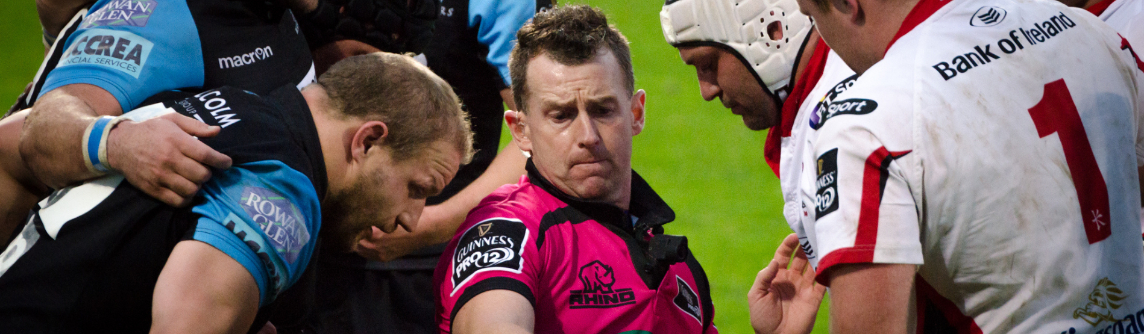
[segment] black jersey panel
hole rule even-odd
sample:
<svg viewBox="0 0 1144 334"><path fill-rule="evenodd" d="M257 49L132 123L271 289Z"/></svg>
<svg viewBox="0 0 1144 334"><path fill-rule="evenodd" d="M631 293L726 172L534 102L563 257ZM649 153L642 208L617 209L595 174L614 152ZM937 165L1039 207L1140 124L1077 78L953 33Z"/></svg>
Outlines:
<svg viewBox="0 0 1144 334"><path fill-rule="evenodd" d="M287 84L297 86L307 75L312 67L312 60L309 49L290 10L283 7L259 1L207 0L189 0L188 5L194 19L201 39L203 60L205 74L203 87L231 86L252 91L258 94L266 94L279 87Z"/></svg>
<svg viewBox="0 0 1144 334"><path fill-rule="evenodd" d="M310 111L300 93L295 87L285 86L263 97L241 89L226 87L206 91L196 94L182 93L180 98L163 103L181 114L195 118L207 124L223 127L220 133L214 137L200 138L205 144L230 157L235 165L251 162L272 160L279 161L307 176L313 182L320 197L325 193L326 177L319 141ZM162 96L170 99L173 95Z"/></svg>

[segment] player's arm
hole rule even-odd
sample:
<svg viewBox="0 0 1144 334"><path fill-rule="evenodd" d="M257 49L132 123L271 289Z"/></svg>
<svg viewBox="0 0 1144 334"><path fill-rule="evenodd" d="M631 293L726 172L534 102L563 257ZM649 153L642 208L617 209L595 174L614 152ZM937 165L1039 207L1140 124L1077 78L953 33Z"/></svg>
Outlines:
<svg viewBox="0 0 1144 334"><path fill-rule="evenodd" d="M425 246L448 242L471 210L485 197L502 185L514 183L524 174L524 167L526 159L514 143L510 142L497 155L483 174L463 189L443 203L425 207L415 230L411 232L401 229L387 234L374 227L369 238L365 238L358 244L357 252L369 258L381 261L389 261L405 255Z"/></svg>
<svg viewBox="0 0 1144 334"><path fill-rule="evenodd" d="M828 273L826 280L831 288L831 325L830 332L836 334L865 333L907 333L908 322L914 308L912 301L915 272L915 266L906 264L847 264L838 266Z"/></svg>
<svg viewBox="0 0 1144 334"><path fill-rule="evenodd" d="M108 135L106 166L111 170L122 172L128 181L148 194L168 204L177 206L186 204L210 176L208 166L223 169L230 167L231 160L191 136L208 137L216 135L220 129L177 114L169 114L162 117L137 123L129 121L119 122ZM102 116L117 116L122 114L121 104L112 94L97 86L86 84L69 84L53 90L41 97L25 121L20 141L20 153L28 166L39 179L50 187L57 188L101 175L86 166L82 149L85 131Z"/></svg>
<svg viewBox="0 0 1144 334"><path fill-rule="evenodd" d="M914 132L889 125L907 123L913 118L911 100L899 96L910 96L908 85L855 86L837 97L835 101L865 101L857 105L851 104L856 113L820 119L815 147L816 159L815 199L813 203L815 242L812 246L818 258L816 281L831 288L831 333L905 333L915 314L910 311L916 267L924 263L919 205L916 201L920 187L911 187L911 181L919 179L922 163L913 143ZM833 102L828 108L842 108L837 104L850 102Z"/></svg>
<svg viewBox="0 0 1144 334"><path fill-rule="evenodd" d="M54 38L59 35L63 28L81 8L96 1L92 0L36 0L37 11L41 25L45 34Z"/></svg>
<svg viewBox="0 0 1144 334"><path fill-rule="evenodd" d="M203 242L190 240L177 243L158 279L153 298L151 333L243 333L247 332L257 313L259 301L259 288L254 279L244 266L223 252Z"/></svg>
<svg viewBox="0 0 1144 334"><path fill-rule="evenodd" d="M453 322L453 334L506 334L533 333L535 321L534 310L529 301L523 296L518 293L507 290L490 290L477 295L461 308Z"/></svg>

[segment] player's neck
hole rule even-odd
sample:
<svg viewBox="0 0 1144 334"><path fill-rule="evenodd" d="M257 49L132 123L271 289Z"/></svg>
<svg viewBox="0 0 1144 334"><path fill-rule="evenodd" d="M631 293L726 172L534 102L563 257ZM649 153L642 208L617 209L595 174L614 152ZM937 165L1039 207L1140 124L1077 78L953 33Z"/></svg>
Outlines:
<svg viewBox="0 0 1144 334"><path fill-rule="evenodd" d="M328 109L327 96L325 90L316 84L307 87L301 92L305 98L317 130L326 171L327 181L327 193L331 193L330 189L342 189L346 178L345 173L349 165L350 158L345 145L347 131L352 128L345 121L332 118Z"/></svg>
<svg viewBox="0 0 1144 334"><path fill-rule="evenodd" d="M901 28L907 17L920 0L888 1L859 1L862 7L857 26L861 27L859 32L855 37L861 39L862 46L853 61L845 61L856 73L861 74L883 59L888 48Z"/></svg>
<svg viewBox="0 0 1144 334"><path fill-rule="evenodd" d="M801 79L809 63L810 59L814 54L820 40L820 36L816 29L811 29L806 38L806 43L801 52L798 63L792 77L791 87L795 87Z"/></svg>
<svg viewBox="0 0 1144 334"><path fill-rule="evenodd" d="M1083 4L1079 7L1087 9L1092 6L1099 3L1103 2L1103 0L1087 0L1083 2Z"/></svg>

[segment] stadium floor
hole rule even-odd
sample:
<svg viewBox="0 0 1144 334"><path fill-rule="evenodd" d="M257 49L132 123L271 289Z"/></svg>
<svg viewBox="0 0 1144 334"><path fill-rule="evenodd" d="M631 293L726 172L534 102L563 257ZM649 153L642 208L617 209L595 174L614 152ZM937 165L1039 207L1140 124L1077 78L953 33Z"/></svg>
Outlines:
<svg viewBox="0 0 1144 334"><path fill-rule="evenodd" d="M754 132L743 126L740 118L716 102L704 102L700 97L694 71L680 61L675 49L665 43L659 25L660 1L586 1L603 9L609 16L610 22L628 37L631 44L637 88L647 91L647 122L644 131L635 138L633 166L664 198L676 211L677 221L667 226L667 233L687 236L692 250L703 265L711 282L716 312L715 321L722 333L752 333L747 312L746 293L756 274L770 259L777 245L790 231L781 215L782 204L778 181L764 161L763 148L766 131ZM33 1L1 1L0 6L0 30L6 33L0 40L0 105L7 109L34 74L42 59L39 27ZM827 333L828 324L825 304L816 324L814 333ZM509 137L505 131L502 142Z"/></svg>

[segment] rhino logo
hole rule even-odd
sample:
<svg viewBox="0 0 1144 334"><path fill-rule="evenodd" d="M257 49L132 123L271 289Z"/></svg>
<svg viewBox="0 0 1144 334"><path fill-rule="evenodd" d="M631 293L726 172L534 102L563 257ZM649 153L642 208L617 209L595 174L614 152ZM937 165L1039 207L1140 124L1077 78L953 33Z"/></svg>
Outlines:
<svg viewBox="0 0 1144 334"><path fill-rule="evenodd" d="M599 261L598 259L580 267L579 278L582 286L582 290L571 290L569 297L569 308L575 309L582 308L608 308L634 304L636 300L633 289L629 288L614 289L613 286L616 282L615 273L612 267Z"/></svg>
<svg viewBox="0 0 1144 334"><path fill-rule="evenodd" d="M1088 297L1090 302L1082 308L1075 309L1073 315L1074 319L1081 319L1095 326L1106 320L1112 322L1118 321L1112 314L1112 309L1119 309L1123 304L1123 300L1127 298L1123 291L1118 288L1115 284L1106 277L1101 279Z"/></svg>
<svg viewBox="0 0 1144 334"><path fill-rule="evenodd" d="M612 285L615 283L614 273L611 267L596 260L580 268L579 278L583 286L583 293L613 293Z"/></svg>

